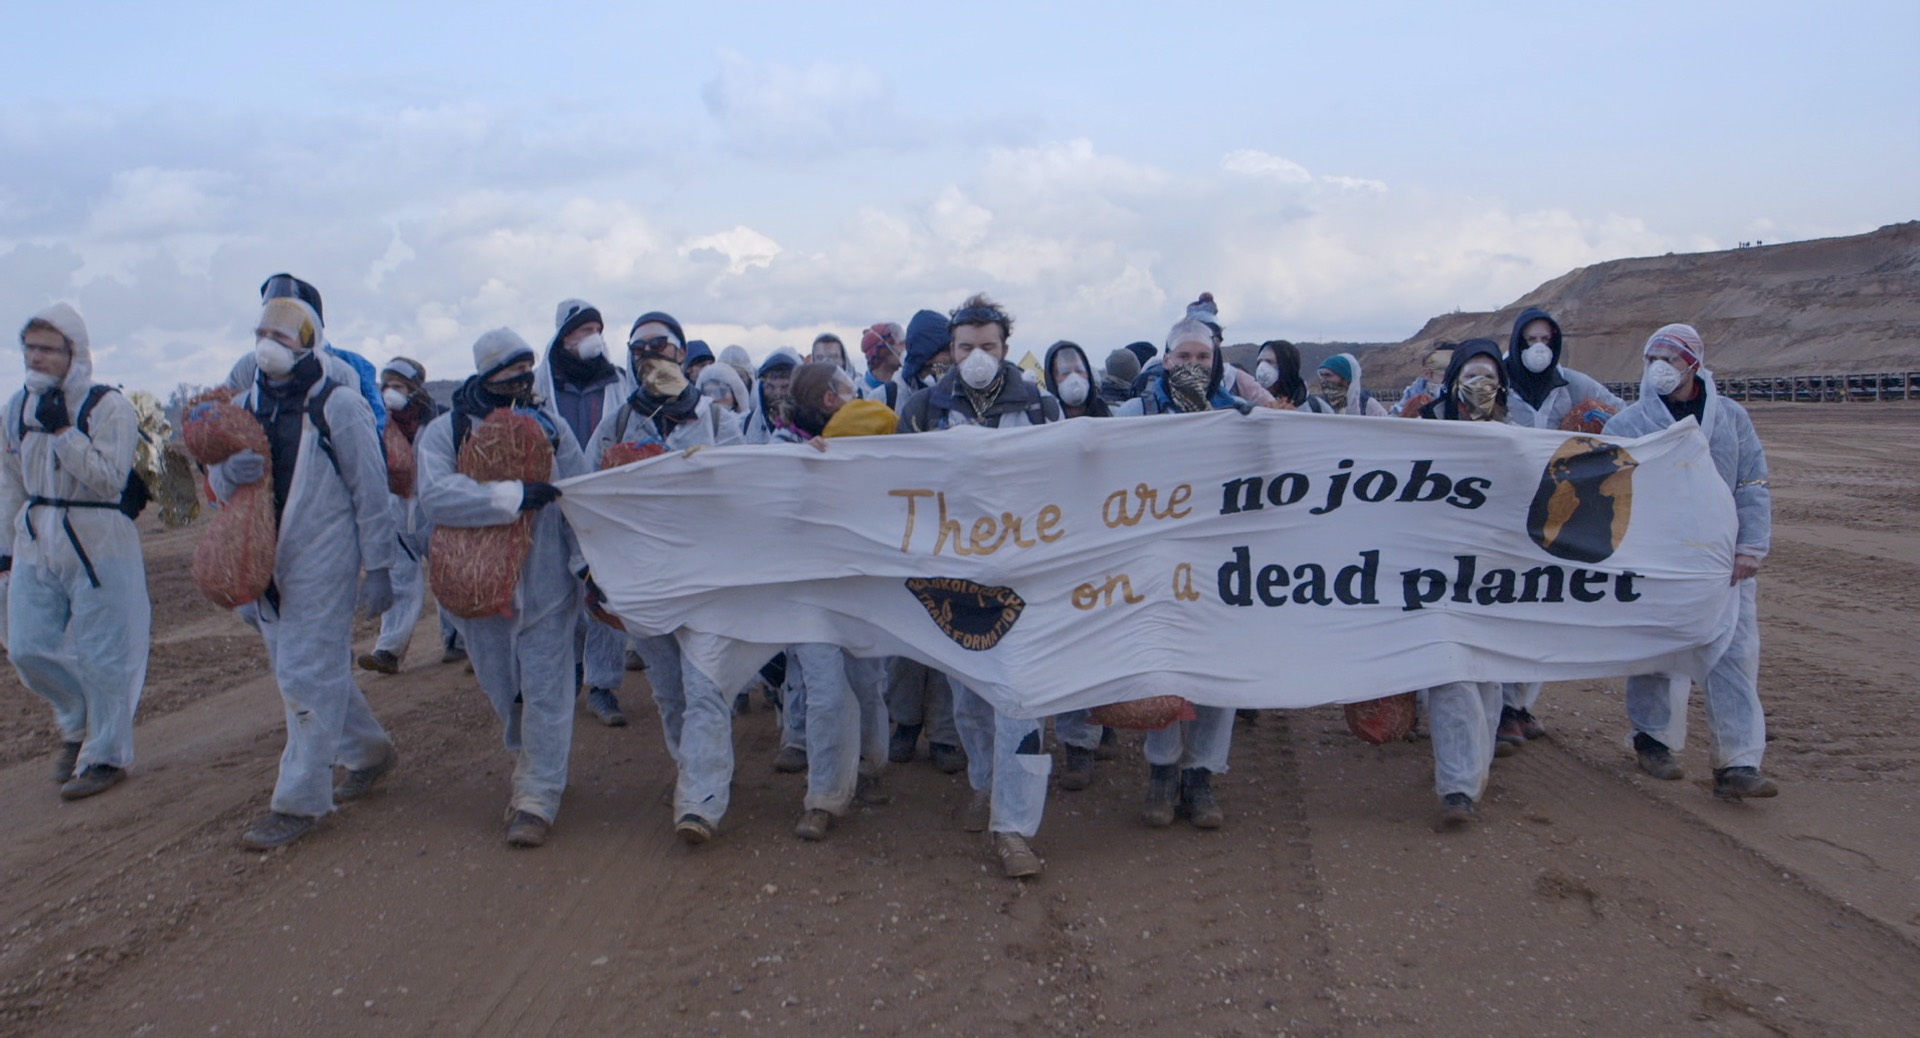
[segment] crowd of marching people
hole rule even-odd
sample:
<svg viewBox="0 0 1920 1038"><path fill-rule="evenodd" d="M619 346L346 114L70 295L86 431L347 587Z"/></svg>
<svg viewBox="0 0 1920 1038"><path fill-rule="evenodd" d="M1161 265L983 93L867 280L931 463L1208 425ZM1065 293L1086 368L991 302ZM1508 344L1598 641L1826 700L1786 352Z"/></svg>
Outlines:
<svg viewBox="0 0 1920 1038"><path fill-rule="evenodd" d="M1770 544L1766 458L1745 409L1716 392L1701 335L1684 323L1659 328L1645 343L1641 396L1630 404L1563 362L1563 330L1546 311L1522 312L1504 344L1482 338L1436 345L1397 402L1372 392L1354 355L1334 354L1308 373L1292 343L1262 342L1247 369L1227 361L1217 305L1203 293L1157 345L1139 341L1096 358L1076 342L1054 342L1033 375L1008 358L1014 319L986 295L864 329L856 352L833 333L754 362L741 346L715 352L664 311L641 312L618 341L598 307L574 298L558 304L552 334L539 348L506 327L477 337L472 369L444 408L430 397L423 365L397 356L380 368L327 342L320 292L284 273L263 284L252 349L233 366L226 389L265 431L266 451L244 450L206 469L206 485L219 502L250 486L271 494L278 539L268 590L237 611L262 636L284 702L287 737L268 811L242 834L243 846L261 851L299 840L339 805L374 791L400 759L353 672L398 673L425 609L433 530L521 525L530 542L507 612L464 619L438 609L441 661L469 662L514 762L502 836L516 848L544 845L561 810L576 716L625 727L624 672L644 668L677 776L671 817L679 839L697 846L719 835L733 786L735 720L756 693L779 706L778 770L807 776L794 834L819 841L857 805L885 804L884 767L925 757L942 772L967 776L963 828L989 836L992 857L1010 878L1037 875L1045 865L1034 849L1050 787L1083 791L1117 742L1086 710L1038 720L1012 717L957 679L910 659L862 659L833 644L791 644L746 688L722 688L684 660L672 634L629 634L596 617L602 597L559 508L559 481L604 467L616 444L649 444L661 452L786 442L823 448L836 436L935 433L962 426L1010 429L1066 421L1273 408L1313 414L1497 422L1558 430L1572 413L1617 436L1642 436L1689 417L1699 423L1737 511L1740 612L1732 643L1703 682L1720 798L1774 797L1778 787L1759 771L1766 737L1757 684L1756 576ZM126 778L151 635L133 455L141 432L132 406L94 374L86 324L70 305L55 304L29 318L20 334L27 383L8 403L0 462L0 510L14 522L7 556L6 649L24 684L51 705L61 741L54 770L63 799L86 799ZM1422 690L1442 829L1471 824L1493 760L1547 734L1535 713L1540 685L1457 682ZM1236 711L1199 705L1191 718L1146 733L1142 822L1218 829L1227 818L1213 781L1228 770ZM1653 673L1628 677L1626 704L1638 766L1660 780L1683 777L1674 755L1688 679ZM552 447L543 478L500 481L463 474L460 449L477 427L502 410L531 417ZM410 495L388 480L396 436L416 467ZM380 616L378 640L355 660L354 616Z"/></svg>

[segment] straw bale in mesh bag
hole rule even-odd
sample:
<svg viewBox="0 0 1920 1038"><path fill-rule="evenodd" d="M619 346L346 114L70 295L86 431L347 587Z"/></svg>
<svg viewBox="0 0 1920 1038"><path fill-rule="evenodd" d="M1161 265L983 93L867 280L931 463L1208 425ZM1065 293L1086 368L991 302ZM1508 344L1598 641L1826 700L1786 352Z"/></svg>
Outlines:
<svg viewBox="0 0 1920 1038"><path fill-rule="evenodd" d="M414 446L396 424L389 420L383 435L389 488L392 493L403 498L413 497L416 475L416 460Z"/></svg>
<svg viewBox="0 0 1920 1038"><path fill-rule="evenodd" d="M204 465L219 464L242 450L251 450L266 456L271 453L265 430L249 411L230 402L231 392L223 388L197 397L187 403L182 436L185 446L194 459Z"/></svg>
<svg viewBox="0 0 1920 1038"><path fill-rule="evenodd" d="M1196 715L1193 703L1179 696L1163 695L1096 707L1089 712L1092 723L1108 727L1147 730L1162 729L1176 722L1194 720Z"/></svg>
<svg viewBox="0 0 1920 1038"><path fill-rule="evenodd" d="M1403 739L1412 731L1417 709L1415 692L1408 692L1345 705L1345 718L1351 732L1369 744L1381 745Z"/></svg>
<svg viewBox="0 0 1920 1038"><path fill-rule="evenodd" d="M270 474L258 482L237 488L212 520L196 546L191 570L195 584L209 600L225 608L235 608L260 598L272 580L276 561L277 532L273 507L273 482Z"/></svg>
<svg viewBox="0 0 1920 1038"><path fill-rule="evenodd" d="M639 442L621 442L612 444L603 451L599 466L602 469L609 469L665 454L665 448L657 439Z"/></svg>
<svg viewBox="0 0 1920 1038"><path fill-rule="evenodd" d="M1561 421L1559 428L1568 432L1599 433L1603 431L1608 418L1617 413L1618 407L1592 397L1576 404Z"/></svg>
<svg viewBox="0 0 1920 1038"><path fill-rule="evenodd" d="M481 527L436 527L429 552L429 581L436 600L455 615L466 619L512 615L512 603L520 574L531 549L533 513L523 513L507 524ZM471 428L455 462L458 472L479 481L545 481L552 475L553 451L543 428L531 417L502 408Z"/></svg>

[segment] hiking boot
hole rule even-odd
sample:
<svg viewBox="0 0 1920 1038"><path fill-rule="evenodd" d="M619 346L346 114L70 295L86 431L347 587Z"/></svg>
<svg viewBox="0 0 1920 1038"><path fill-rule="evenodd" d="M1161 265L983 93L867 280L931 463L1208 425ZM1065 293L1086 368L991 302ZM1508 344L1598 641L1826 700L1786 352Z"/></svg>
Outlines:
<svg viewBox="0 0 1920 1038"><path fill-rule="evenodd" d="M879 775L861 775L857 777L854 802L868 806L880 806L891 803L891 795L886 789Z"/></svg>
<svg viewBox="0 0 1920 1038"><path fill-rule="evenodd" d="M69 801L82 799L98 794L119 783L126 775L125 770L115 766L103 764L92 764L61 786L60 797Z"/></svg>
<svg viewBox="0 0 1920 1038"><path fill-rule="evenodd" d="M1194 826L1201 829L1219 829L1224 821L1224 813L1210 787L1210 770L1202 768L1192 768L1181 771L1179 813L1185 814Z"/></svg>
<svg viewBox="0 0 1920 1038"><path fill-rule="evenodd" d="M1522 735L1528 740L1542 739L1547 737L1548 731L1540 721L1527 709L1522 708L1516 711Z"/></svg>
<svg viewBox="0 0 1920 1038"><path fill-rule="evenodd" d="M1759 774L1757 768L1744 766L1718 769L1714 772L1715 780L1713 794L1717 799L1740 800L1750 798L1772 798L1778 795L1779 789L1774 781Z"/></svg>
<svg viewBox="0 0 1920 1038"><path fill-rule="evenodd" d="M1117 731L1110 727L1103 727L1100 739L1094 751L1096 761L1111 761L1118 757Z"/></svg>
<svg viewBox="0 0 1920 1038"><path fill-rule="evenodd" d="M965 832L983 832L987 830L991 817L992 796L990 790L974 790L967 805L962 814L961 827Z"/></svg>
<svg viewBox="0 0 1920 1038"><path fill-rule="evenodd" d="M675 832L681 842L690 846L697 846L710 841L716 834L716 828L714 824L694 814L685 814L680 817L675 826Z"/></svg>
<svg viewBox="0 0 1920 1038"><path fill-rule="evenodd" d="M466 650L455 642L446 646L440 660L441 664L449 664L462 662L468 660L468 654Z"/></svg>
<svg viewBox="0 0 1920 1038"><path fill-rule="evenodd" d="M808 768L807 754L804 749L794 746L783 746L775 756L772 765L774 771L788 774L804 772Z"/></svg>
<svg viewBox="0 0 1920 1038"><path fill-rule="evenodd" d="M1236 723L1243 722L1251 726L1258 723L1260 715L1260 710L1249 708L1236 708L1235 713Z"/></svg>
<svg viewBox="0 0 1920 1038"><path fill-rule="evenodd" d="M1090 748L1085 748L1068 745L1065 749L1065 765L1058 784L1062 790L1077 791L1086 789L1091 783L1096 752Z"/></svg>
<svg viewBox="0 0 1920 1038"><path fill-rule="evenodd" d="M1024 837L1018 833L997 832L992 835L992 847L1001 864L1004 874L1009 878L1028 878L1040 875L1044 868L1044 862L1031 848Z"/></svg>
<svg viewBox="0 0 1920 1038"><path fill-rule="evenodd" d="M369 653L361 655L358 659L358 665L361 669L390 675L397 674L400 668L400 659L393 653L386 650L377 649Z"/></svg>
<svg viewBox="0 0 1920 1038"><path fill-rule="evenodd" d="M504 839L508 846L519 848L537 848L545 845L549 836L551 824L547 819L526 810L514 810L506 825Z"/></svg>
<svg viewBox="0 0 1920 1038"><path fill-rule="evenodd" d="M1500 721L1496 733L1496 756L1505 757L1517 751L1526 742L1526 736L1517 711L1508 707L1503 707Z"/></svg>
<svg viewBox="0 0 1920 1038"><path fill-rule="evenodd" d="M794 832L797 837L805 841L813 842L822 840L831 828L834 820L833 815L824 809L806 809L795 826Z"/></svg>
<svg viewBox="0 0 1920 1038"><path fill-rule="evenodd" d="M624 669L629 672L635 672L647 670L647 666L643 657L636 651L632 649L626 649L624 660Z"/></svg>
<svg viewBox="0 0 1920 1038"><path fill-rule="evenodd" d="M334 789L335 802L347 802L364 796L371 791L374 785L397 764L398 752L390 747L386 757L379 762L366 768L349 770L343 779Z"/></svg>
<svg viewBox="0 0 1920 1038"><path fill-rule="evenodd" d="M1640 769L1656 779L1671 781L1683 779L1685 775L1684 769L1674 759L1668 747L1656 739L1643 733L1636 732L1632 738Z"/></svg>
<svg viewBox="0 0 1920 1038"><path fill-rule="evenodd" d="M272 811L256 823L244 833L241 841L244 848L257 851L263 851L288 845L303 837L316 827L318 819L314 817L292 815Z"/></svg>
<svg viewBox="0 0 1920 1038"><path fill-rule="evenodd" d="M966 768L966 758L960 747L953 744L937 743L929 742L929 758L934 767L944 774L955 774Z"/></svg>
<svg viewBox="0 0 1920 1038"><path fill-rule="evenodd" d="M618 728L628 725L628 719L622 710L615 694L612 690L603 688L589 688L585 697L588 709L604 726Z"/></svg>
<svg viewBox="0 0 1920 1038"><path fill-rule="evenodd" d="M1176 803L1180 792L1179 770L1176 765L1150 765L1149 780L1141 819L1150 827L1163 828L1170 826L1175 816Z"/></svg>
<svg viewBox="0 0 1920 1038"><path fill-rule="evenodd" d="M55 783L64 784L73 778L77 768L77 761L83 745L81 742L64 742L56 758L54 777Z"/></svg>
<svg viewBox="0 0 1920 1038"><path fill-rule="evenodd" d="M1465 828L1473 822L1475 815L1473 799L1465 793L1449 793L1443 797L1441 810L1435 827L1437 831L1455 831Z"/></svg>
<svg viewBox="0 0 1920 1038"><path fill-rule="evenodd" d="M889 742L888 758L891 763L900 764L910 763L915 759L919 737L922 729L921 725L898 724L894 726Z"/></svg>

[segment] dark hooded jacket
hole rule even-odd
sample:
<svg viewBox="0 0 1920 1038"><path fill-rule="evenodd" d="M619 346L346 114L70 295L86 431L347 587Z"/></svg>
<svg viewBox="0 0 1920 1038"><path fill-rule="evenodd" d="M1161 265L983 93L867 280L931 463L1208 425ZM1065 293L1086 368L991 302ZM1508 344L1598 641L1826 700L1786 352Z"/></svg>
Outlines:
<svg viewBox="0 0 1920 1038"><path fill-rule="evenodd" d="M972 400L961 387L958 367L950 370L933 387L916 391L900 409L898 432L925 432L948 428L951 415L957 414L973 423L997 429L1008 415L1024 414L1027 424L1037 425L1060 420L1062 416L1058 400L1024 378L1021 369L1011 362L1001 361L1000 391L985 409L976 411Z"/></svg>
<svg viewBox="0 0 1920 1038"><path fill-rule="evenodd" d="M1088 396L1082 405L1085 417L1111 417L1111 409L1100 393L1099 375L1094 371L1084 350L1078 345L1069 341L1058 341L1046 351L1043 365L1046 387L1056 398L1060 398L1063 415L1067 406L1060 394L1060 388L1054 374L1054 360L1062 350L1069 350L1078 355L1082 363L1086 367L1089 386Z"/></svg>
<svg viewBox="0 0 1920 1038"><path fill-rule="evenodd" d="M1506 396L1511 390L1509 373L1501 363L1499 347L1492 339L1476 338L1457 344L1443 378L1441 395L1421 408L1421 418L1451 420L1463 420L1454 390L1464 366L1476 356L1487 356L1493 360L1501 387L1501 394L1497 401L1504 409L1506 402Z"/></svg>
<svg viewBox="0 0 1920 1038"><path fill-rule="evenodd" d="M1529 308L1521 313L1512 326L1507 353L1504 359L1506 378L1511 392L1538 409L1554 389L1568 384L1560 370L1563 342L1562 330L1556 320L1543 309ZM1552 365L1543 372L1535 373L1526 369L1521 356L1526 346L1523 335L1524 327L1536 320L1546 320L1552 329L1550 343L1553 360Z"/></svg>
<svg viewBox="0 0 1920 1038"><path fill-rule="evenodd" d="M906 351L902 363L900 376L907 387L918 389L925 369L935 355L949 347L951 339L948 315L930 310L920 310L912 316L905 333Z"/></svg>

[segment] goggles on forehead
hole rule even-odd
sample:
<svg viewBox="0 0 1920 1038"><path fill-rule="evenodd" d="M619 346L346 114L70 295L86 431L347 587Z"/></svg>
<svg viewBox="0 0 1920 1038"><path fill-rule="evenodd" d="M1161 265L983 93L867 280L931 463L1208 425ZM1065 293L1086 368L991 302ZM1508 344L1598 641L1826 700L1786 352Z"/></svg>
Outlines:
<svg viewBox="0 0 1920 1038"><path fill-rule="evenodd" d="M949 328L973 324L1000 324L1006 320L1006 314L993 307L972 306L959 309L950 314Z"/></svg>

